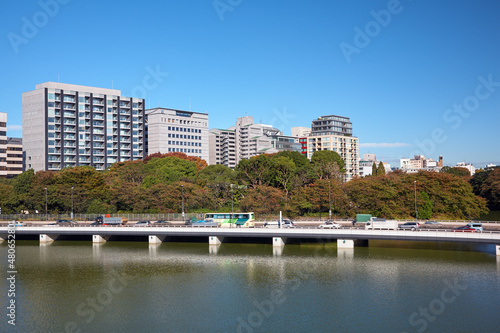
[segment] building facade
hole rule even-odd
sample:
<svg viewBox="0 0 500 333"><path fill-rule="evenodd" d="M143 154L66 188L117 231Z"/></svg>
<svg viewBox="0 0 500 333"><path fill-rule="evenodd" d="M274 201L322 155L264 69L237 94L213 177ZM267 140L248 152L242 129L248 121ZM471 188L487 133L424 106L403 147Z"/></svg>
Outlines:
<svg viewBox="0 0 500 333"><path fill-rule="evenodd" d="M409 173L416 173L421 170L426 171L439 171L443 166L443 158L444 157L440 156L438 161L436 161L431 158L427 158L423 155L414 155L414 159L400 159L400 166L402 171Z"/></svg>
<svg viewBox="0 0 500 333"><path fill-rule="evenodd" d="M284 135L280 130L270 125L254 123L253 117L249 116L237 118L236 125L231 127L227 130L215 129L210 130L209 141L211 146L210 153L209 164L222 164L234 168L241 160L266 153L270 154L288 150L293 151L300 151L300 146L294 137Z"/></svg>
<svg viewBox="0 0 500 333"><path fill-rule="evenodd" d="M208 164L212 165L217 164L221 164L233 169L234 169L237 163L236 160L236 133L234 129L211 129L209 135L209 159Z"/></svg>
<svg viewBox="0 0 500 333"><path fill-rule="evenodd" d="M184 153L189 156L196 156L209 162L208 122L209 124L208 114L195 112L163 108L158 107L146 110L147 124L147 154L161 153L180 152Z"/></svg>
<svg viewBox="0 0 500 333"><path fill-rule="evenodd" d="M7 169L7 113L1 112L0 113L0 177L7 177L8 172Z"/></svg>
<svg viewBox="0 0 500 333"><path fill-rule="evenodd" d="M306 137L300 138L299 141L303 146L306 145L306 156L310 160L315 151L325 150L329 150L337 152L343 160L345 165L345 170L344 181L350 181L354 176L359 174L359 138L352 136L352 124L349 118L334 115L320 117L312 122L311 133Z"/></svg>
<svg viewBox="0 0 500 333"><path fill-rule="evenodd" d="M8 137L6 147L7 151L7 155L6 159L7 163L7 178L15 177L23 172L23 153L22 138L16 138Z"/></svg>
<svg viewBox="0 0 500 333"><path fill-rule="evenodd" d="M121 96L121 92L117 90L51 82L36 85L36 90L23 93L23 143L26 159L25 164L27 169L42 170L59 170L66 167L85 166L91 166L99 170L103 170L117 162L141 159L145 156L145 138L144 99Z"/></svg>

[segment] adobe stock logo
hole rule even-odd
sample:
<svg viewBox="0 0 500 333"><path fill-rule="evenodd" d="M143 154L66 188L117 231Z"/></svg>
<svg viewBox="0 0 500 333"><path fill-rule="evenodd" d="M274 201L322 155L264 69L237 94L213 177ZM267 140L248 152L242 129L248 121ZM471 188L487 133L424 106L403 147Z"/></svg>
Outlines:
<svg viewBox="0 0 500 333"><path fill-rule="evenodd" d="M6 35L15 53L19 53L19 46L23 44L28 44L30 40L37 36L39 29L44 27L49 23L49 19L55 17L59 13L60 5L64 5L70 2L70 0L39 0L37 3L41 9L33 14L31 20L24 16L21 19L22 23L21 34L10 32Z"/></svg>

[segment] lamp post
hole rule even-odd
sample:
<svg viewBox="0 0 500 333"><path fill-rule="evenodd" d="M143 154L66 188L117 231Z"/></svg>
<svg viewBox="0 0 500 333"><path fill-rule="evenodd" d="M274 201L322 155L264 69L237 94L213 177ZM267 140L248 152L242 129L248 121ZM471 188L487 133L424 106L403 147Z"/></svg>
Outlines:
<svg viewBox="0 0 500 333"><path fill-rule="evenodd" d="M331 221L332 210L331 209L331 197L330 184L330 180L328 181L329 185L329 220Z"/></svg>
<svg viewBox="0 0 500 333"><path fill-rule="evenodd" d="M232 200L232 204L231 219L233 219L234 213L234 197L233 186L234 184L229 185L231 186Z"/></svg>
<svg viewBox="0 0 500 333"><path fill-rule="evenodd" d="M71 187L71 220L73 220L73 215L74 217L73 210L74 206L73 203L73 191L74 187Z"/></svg>
<svg viewBox="0 0 500 333"><path fill-rule="evenodd" d="M47 188L45 188L46 200L45 210L46 216L46 221L48 221L48 212L47 197Z"/></svg>
<svg viewBox="0 0 500 333"><path fill-rule="evenodd" d="M182 217L183 221L185 219L184 208L184 194L183 185L181 185L182 197Z"/></svg>
<svg viewBox="0 0 500 333"><path fill-rule="evenodd" d="M417 200L416 189L416 185L417 181L415 179L414 184L415 200L415 209L416 221L418 220L417 205Z"/></svg>

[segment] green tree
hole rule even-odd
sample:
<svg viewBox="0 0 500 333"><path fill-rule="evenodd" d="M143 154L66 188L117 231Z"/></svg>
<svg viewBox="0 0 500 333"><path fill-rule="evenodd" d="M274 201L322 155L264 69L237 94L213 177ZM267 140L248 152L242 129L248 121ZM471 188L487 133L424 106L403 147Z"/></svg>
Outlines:
<svg viewBox="0 0 500 333"><path fill-rule="evenodd" d="M313 171L317 179L333 179L340 180L344 171L344 162L338 153L329 150L315 151L311 158L311 162Z"/></svg>
<svg viewBox="0 0 500 333"><path fill-rule="evenodd" d="M386 173L385 168L383 164L383 162L380 162L377 169L377 175L385 175Z"/></svg>
<svg viewBox="0 0 500 333"><path fill-rule="evenodd" d="M432 217L433 213L432 211L433 205L432 201L431 201L429 196L426 192L422 192L419 196L420 196L420 200L419 200L421 204L418 208L418 218L421 219L429 219Z"/></svg>
<svg viewBox="0 0 500 333"><path fill-rule="evenodd" d="M276 182L285 192L285 199L288 200L288 196L290 188L291 188L293 179L295 175L296 166L292 159L284 156L281 156L273 158L272 163L272 167L274 178Z"/></svg>
<svg viewBox="0 0 500 333"><path fill-rule="evenodd" d="M377 174L377 167L375 162L373 162L372 167L372 176L376 176Z"/></svg>
<svg viewBox="0 0 500 333"><path fill-rule="evenodd" d="M271 181L271 168L272 164L271 160L267 154L263 154L261 155L255 156L248 159L244 159L239 162L235 169L237 173L237 179L246 185L253 187L265 185L269 185Z"/></svg>
<svg viewBox="0 0 500 333"><path fill-rule="evenodd" d="M468 177L471 175L469 170L467 168L459 167L454 167L444 166L439 172L452 174L454 175L464 177Z"/></svg>

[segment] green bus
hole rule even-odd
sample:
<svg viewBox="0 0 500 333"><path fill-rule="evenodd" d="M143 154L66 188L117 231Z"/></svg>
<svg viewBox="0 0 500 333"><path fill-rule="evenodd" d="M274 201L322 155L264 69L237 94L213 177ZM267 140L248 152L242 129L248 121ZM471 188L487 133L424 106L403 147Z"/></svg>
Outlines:
<svg viewBox="0 0 500 333"><path fill-rule="evenodd" d="M255 216L253 212L247 212L245 213L206 213L204 217L204 221L213 221L217 223L221 227L255 227L254 219L255 221Z"/></svg>

